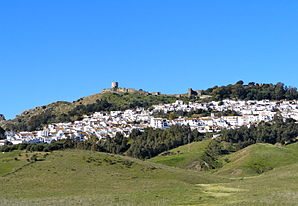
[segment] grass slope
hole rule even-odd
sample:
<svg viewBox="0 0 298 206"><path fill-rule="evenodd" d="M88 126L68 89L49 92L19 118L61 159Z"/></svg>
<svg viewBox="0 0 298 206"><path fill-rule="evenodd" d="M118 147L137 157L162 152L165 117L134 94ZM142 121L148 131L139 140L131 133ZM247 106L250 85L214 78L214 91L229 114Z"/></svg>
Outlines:
<svg viewBox="0 0 298 206"><path fill-rule="evenodd" d="M217 205L225 205L234 206L238 205L249 206L253 205L256 206L262 206L266 205L275 206L285 205L290 206L296 206L298 201L298 173L296 172L298 169L298 163L296 163L283 166L279 167L258 176L251 177L238 180L231 183L223 184L222 183L223 187L236 189L239 191L234 192L230 195L223 197L217 198L211 202L219 204Z"/></svg>
<svg viewBox="0 0 298 206"><path fill-rule="evenodd" d="M198 187L197 184L208 184L224 180L205 174L201 174L196 172L179 169L119 156L105 154L97 152L74 150L51 152L43 161L37 161L22 167L22 165L9 166L5 163L1 164L0 168L10 168L2 172L0 179L0 191L6 191L2 193L0 199L0 205L155 205L184 205L197 204L208 200L208 196L204 194L202 188ZM9 153L12 162L19 154L18 152ZM6 158L8 154L1 154L0 159L2 161ZM5 176L5 172L10 172L16 170Z"/></svg>
<svg viewBox="0 0 298 206"><path fill-rule="evenodd" d="M1 192L0 205L108 205L161 205L196 205L200 206L237 205L249 206L278 205L297 205L298 199L298 172L298 162L293 158L284 164L277 163L276 168L260 175L250 177L234 178L228 181L215 175L210 175L205 173L175 168L125 157L96 152L75 150L68 150L49 153L44 160L29 163L12 165L11 161L22 162L22 157L30 157L37 153L24 153L17 151L0 155L1 182L0 186ZM247 149L252 150L267 150L273 158L271 161L283 160L290 154L297 154L297 143L278 149L274 146L259 144ZM44 153L39 153L38 157L44 157ZM278 150L286 150L286 155ZM21 160L14 160L15 156ZM7 171L1 170L5 167Z"/></svg>
<svg viewBox="0 0 298 206"><path fill-rule="evenodd" d="M196 166L199 161L201 156L208 145L210 141L211 140L204 140L199 142L195 142L185 145L179 147L168 151L161 154L149 160L151 162L157 163L174 167L185 168L189 168L196 169Z"/></svg>
<svg viewBox="0 0 298 206"><path fill-rule="evenodd" d="M24 152L18 151L12 151L14 152L4 153L0 153L0 176L6 175L7 174L15 170L16 169L21 167L27 164L27 159L25 154L22 153Z"/></svg>
<svg viewBox="0 0 298 206"><path fill-rule="evenodd" d="M280 146L268 144L255 144L241 150L235 153L229 155L222 158L223 162L229 162L224 164L224 166L217 171L216 174L224 175L241 176L249 176L261 174L275 168L291 164L298 162L298 143L297 143L286 146Z"/></svg>

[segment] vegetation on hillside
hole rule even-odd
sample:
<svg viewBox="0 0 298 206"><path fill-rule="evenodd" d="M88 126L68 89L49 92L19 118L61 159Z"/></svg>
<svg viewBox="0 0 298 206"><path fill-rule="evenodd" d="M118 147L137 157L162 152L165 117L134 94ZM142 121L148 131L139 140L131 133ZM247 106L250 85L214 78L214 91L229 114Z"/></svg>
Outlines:
<svg viewBox="0 0 298 206"><path fill-rule="evenodd" d="M145 159L153 157L163 152L179 146L184 145L190 143L194 141L199 141L203 139L204 135L199 133L197 130L191 130L189 126L179 126L175 125L177 126L173 126L166 130L160 129L147 128L144 132L135 132L130 135L130 139L132 140L131 146L129 148L127 152L128 155L136 158Z"/></svg>
<svg viewBox="0 0 298 206"><path fill-rule="evenodd" d="M288 119L284 120L281 116L275 116L274 120L270 122L261 122L255 125L251 125L250 127L244 126L237 129L226 129L222 131L221 140L231 143L235 146L237 150L241 149L249 145L257 143L268 143L272 144L279 143L284 145L294 141L296 141L296 137L298 136L298 125L294 119Z"/></svg>
<svg viewBox="0 0 298 206"><path fill-rule="evenodd" d="M216 171L216 174L234 176L247 176L258 175L269 171L279 167L289 165L298 162L298 143L296 143L284 146L261 143L256 143L258 144L251 145L245 148L234 153L228 155L222 156L221 160L224 166Z"/></svg>
<svg viewBox="0 0 298 206"><path fill-rule="evenodd" d="M232 99L247 100L261 100L265 99L272 100L278 100L287 99L292 100L298 98L297 88L285 86L283 83L271 84L260 84L252 82L245 86L243 81L239 81L235 84L230 84L226 86L219 86L221 87L216 86L202 91L203 94L207 95L211 95L214 100Z"/></svg>
<svg viewBox="0 0 298 206"><path fill-rule="evenodd" d="M261 122L255 125L251 125L250 127L245 126L235 129L226 129L221 132L221 137L215 139L210 142L202 158L202 159L208 166L208 168L214 169L223 166L219 160L221 156L234 152L238 151L246 147L258 143L262 143L277 144L283 145L295 142L297 141L298 133L298 125L295 120L289 119L283 120L283 118L277 115L274 120L270 122Z"/></svg>

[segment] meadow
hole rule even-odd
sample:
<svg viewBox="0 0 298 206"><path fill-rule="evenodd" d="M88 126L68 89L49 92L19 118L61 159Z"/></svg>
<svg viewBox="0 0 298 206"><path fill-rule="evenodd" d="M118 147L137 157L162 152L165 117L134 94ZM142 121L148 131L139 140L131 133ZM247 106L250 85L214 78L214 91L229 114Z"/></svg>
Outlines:
<svg viewBox="0 0 298 206"><path fill-rule="evenodd" d="M0 153L0 182L0 188L2 192L0 199L0 205L117 205L121 206L136 205L158 205L162 206L169 205L274 205L297 205L298 199L298 174L296 173L298 166L296 151L297 145L281 146L258 144L224 157L224 161L229 160L222 168L211 172L201 172L191 169L187 169L191 162L199 159L200 154L199 150L203 150L208 142L200 142L183 146L172 151L174 161L165 160L170 155L157 157L151 161L143 161L127 157L96 152L79 150L73 150L57 151L49 153L33 153L21 151L16 151L9 153ZM256 158L260 162L267 162L270 169L259 174L248 168ZM236 170L242 170L241 176L233 171ZM179 155L184 157L177 160Z"/></svg>

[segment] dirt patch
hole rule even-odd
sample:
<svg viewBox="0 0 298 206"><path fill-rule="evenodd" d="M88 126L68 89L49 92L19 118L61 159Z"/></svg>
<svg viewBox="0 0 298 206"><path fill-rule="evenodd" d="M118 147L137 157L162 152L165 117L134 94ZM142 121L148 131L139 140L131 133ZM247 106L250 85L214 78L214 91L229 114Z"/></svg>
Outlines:
<svg viewBox="0 0 298 206"><path fill-rule="evenodd" d="M204 194L215 197L224 197L232 195L236 193L241 192L248 191L245 189L235 188L227 187L221 184L197 184L197 186L201 187L203 191Z"/></svg>

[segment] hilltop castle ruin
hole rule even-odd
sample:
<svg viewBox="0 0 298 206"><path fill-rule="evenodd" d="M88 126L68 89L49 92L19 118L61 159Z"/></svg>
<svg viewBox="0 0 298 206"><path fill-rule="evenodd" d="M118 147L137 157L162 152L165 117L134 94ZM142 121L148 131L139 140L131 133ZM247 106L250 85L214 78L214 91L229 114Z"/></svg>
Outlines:
<svg viewBox="0 0 298 206"><path fill-rule="evenodd" d="M133 88L121 88L119 87L119 83L117 82L112 82L111 84L111 88L106 89L102 90L102 93L110 92L123 93L135 93L149 95L160 95L160 92L156 92L150 93L141 89L137 90Z"/></svg>
<svg viewBox="0 0 298 206"><path fill-rule="evenodd" d="M123 88L119 87L119 83L117 82L112 82L111 84L111 88L104 89L103 88L102 93L112 92L117 93L134 93L148 95L153 95L157 96L162 94L159 92L148 92L141 89L137 90L133 88ZM187 95L189 97L200 96L201 98L202 94L201 95L202 91L200 90L194 90L191 88L189 88L187 94L177 94L169 95L168 93L168 96L174 96L179 97Z"/></svg>

